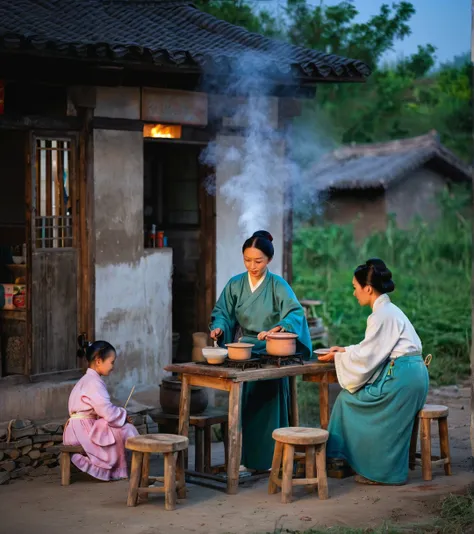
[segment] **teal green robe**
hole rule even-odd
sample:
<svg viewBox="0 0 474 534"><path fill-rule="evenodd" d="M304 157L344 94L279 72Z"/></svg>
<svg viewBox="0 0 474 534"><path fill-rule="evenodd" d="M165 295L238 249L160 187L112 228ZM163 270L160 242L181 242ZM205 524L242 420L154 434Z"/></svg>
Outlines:
<svg viewBox="0 0 474 534"><path fill-rule="evenodd" d="M219 340L220 345L233 342L237 327L241 327L243 331L242 341L255 344L254 351L264 350L266 342L257 340L258 333L280 326L286 331L297 334L297 352L302 352L304 359L311 359L312 348L308 325L303 309L290 286L284 279L268 271L262 285L252 293L247 272L234 277L228 282L216 304L211 317L211 329L221 328L224 334ZM274 445L272 433L275 429L289 426L289 414L290 398L288 377L282 379L245 383L243 388L242 405L242 458L241 463L250 469L267 470L271 467Z"/></svg>

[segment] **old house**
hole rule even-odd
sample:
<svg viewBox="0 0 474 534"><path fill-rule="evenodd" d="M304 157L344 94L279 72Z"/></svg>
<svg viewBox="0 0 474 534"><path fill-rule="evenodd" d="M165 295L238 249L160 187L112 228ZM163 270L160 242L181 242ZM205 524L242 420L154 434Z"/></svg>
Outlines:
<svg viewBox="0 0 474 534"><path fill-rule="evenodd" d="M471 183L471 172L467 165L441 144L437 132L431 132L424 136L375 144L344 146L327 155L309 171L308 178L319 190L324 191L324 215L326 220L339 224L354 224L355 235L358 240L373 232L386 229L388 215L394 215L399 227L406 229L417 216L427 222L434 221L439 217L439 205L436 197L445 187L457 183Z"/></svg>
<svg viewBox="0 0 474 534"><path fill-rule="evenodd" d="M221 162L212 170L200 164L199 155L211 140L223 145L245 135L245 127L228 126L231 110L240 104L223 91L234 60L250 51L271 66L276 78L271 91L261 96L272 102L274 128L281 128L298 112L298 98L313 98L318 82L363 81L371 72L364 63L297 47L256 35L200 12L187 0L0 0L0 271L5 303L0 312L1 345L0 421L16 417L42 418L64 413L69 391L82 372L76 353L77 334L83 332L91 339L107 339L118 348L119 362L109 384L115 397L125 397L133 384L140 391L157 389L172 354L172 331L180 335L180 350L186 358L191 349L191 332L208 329L208 317L225 279L241 270L241 237L236 235L236 213L218 196L211 196L202 185L215 172L218 189L236 170ZM273 218L272 229L277 250L284 251L283 230L290 223L281 216ZM274 262L274 272L284 273L287 259L282 251ZM156 238L159 248L149 247L152 224L161 233Z"/></svg>

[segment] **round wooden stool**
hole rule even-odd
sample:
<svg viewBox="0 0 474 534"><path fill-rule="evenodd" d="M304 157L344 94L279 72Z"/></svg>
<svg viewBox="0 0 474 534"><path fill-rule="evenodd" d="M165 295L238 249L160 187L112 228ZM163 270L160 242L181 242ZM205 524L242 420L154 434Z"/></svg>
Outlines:
<svg viewBox="0 0 474 534"><path fill-rule="evenodd" d="M448 407L440 405L430 405L426 404L418 414L415 420L412 435L410 447L410 456L409 463L410 469L414 469L416 465L421 463L423 480L428 481L432 481L432 465L444 465L444 470L446 475L451 475L451 461L449 444L448 423L448 419L449 411ZM431 451L431 422L436 419L438 423L440 446L440 456L432 456ZM420 429L421 454L416 452L418 429Z"/></svg>
<svg viewBox="0 0 474 534"><path fill-rule="evenodd" d="M187 449L189 441L187 437L169 434L149 434L128 438L125 445L126 449L133 451L127 503L128 506L136 506L139 494L145 501L148 497L148 493L165 493L165 510L174 510L176 506L177 491L181 499L186 497L184 465L176 467L177 452ZM149 466L150 456L154 453L164 454L164 477L153 477L149 475ZM150 486L155 481L163 482L164 486L160 487Z"/></svg>
<svg viewBox="0 0 474 534"><path fill-rule="evenodd" d="M268 490L269 494L276 494L280 486L282 491L281 499L282 503L290 503L292 499L292 492L293 486L305 485L311 491L318 485L318 495L320 499L328 499L328 489L326 467L326 443L330 434L325 430L313 428L290 427L275 430L272 435L275 442L275 446ZM293 480L293 471L296 447L305 449L305 472L306 478ZM278 476L282 465L282 479Z"/></svg>

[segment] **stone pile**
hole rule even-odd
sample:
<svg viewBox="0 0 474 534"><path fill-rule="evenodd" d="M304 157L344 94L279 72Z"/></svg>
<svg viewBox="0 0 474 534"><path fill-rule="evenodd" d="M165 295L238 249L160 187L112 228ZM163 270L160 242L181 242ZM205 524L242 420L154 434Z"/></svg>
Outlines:
<svg viewBox="0 0 474 534"><path fill-rule="evenodd" d="M42 424L36 424L28 420L13 420L5 427L0 428L0 485L5 484L11 480L27 476L34 477L51 473L53 469L59 465L60 445L61 447L65 421ZM131 418L139 433L144 434L158 433L158 425L145 413L131 414Z"/></svg>
<svg viewBox="0 0 474 534"><path fill-rule="evenodd" d="M62 443L63 423L49 423L37 426L28 420L12 420L6 428L0 429L0 485L6 483L10 480L26 476L37 476L47 474L59 464L59 447Z"/></svg>

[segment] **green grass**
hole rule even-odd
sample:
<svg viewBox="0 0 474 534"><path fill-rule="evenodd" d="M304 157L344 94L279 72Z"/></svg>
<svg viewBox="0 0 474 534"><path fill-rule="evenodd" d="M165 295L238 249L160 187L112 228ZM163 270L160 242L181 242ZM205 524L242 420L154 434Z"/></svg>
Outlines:
<svg viewBox="0 0 474 534"><path fill-rule="evenodd" d="M470 195L461 189L452 194L444 193L440 199L443 215L439 224L433 228L418 220L410 231L398 229L392 218L385 232L375 233L360 243L354 242L352 227L323 224L301 224L296 228L293 244L294 281L293 286L298 297L320 299L324 302L320 312L328 327L332 344L346 345L360 342L363 338L369 309L360 307L352 294L352 277L355 267L371 257L381 257L392 271L397 290L390 295L395 304L399 305L413 323L423 342L424 355L431 353L434 357L429 371L432 383L440 385L457 383L469 375L469 358L471 339L471 283L472 275L471 252L472 244Z"/></svg>

